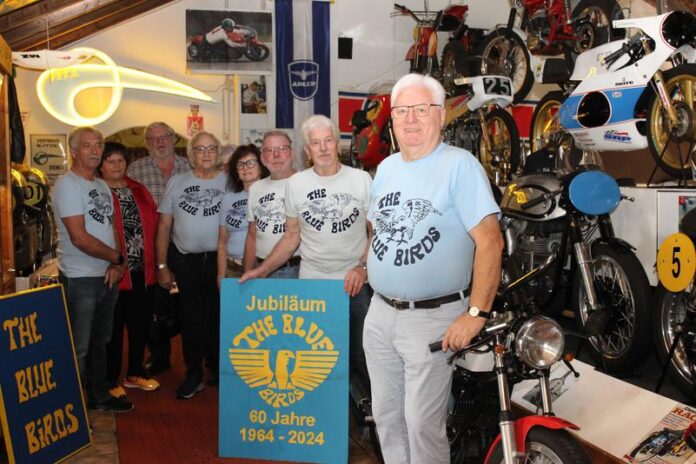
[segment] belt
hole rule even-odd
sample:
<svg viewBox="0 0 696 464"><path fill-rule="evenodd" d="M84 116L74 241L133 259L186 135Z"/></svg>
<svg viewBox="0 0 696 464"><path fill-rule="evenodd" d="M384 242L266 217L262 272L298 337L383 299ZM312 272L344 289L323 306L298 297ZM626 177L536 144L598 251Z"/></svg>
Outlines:
<svg viewBox="0 0 696 464"><path fill-rule="evenodd" d="M437 308L444 304L462 300L470 295L470 288L465 289L465 290L434 298L415 301L392 299L386 297L380 294L378 294L382 300L397 310L416 309L430 309Z"/></svg>
<svg viewBox="0 0 696 464"><path fill-rule="evenodd" d="M286 267L290 267L299 265L301 261L301 257L299 256L293 256L287 261L285 263L278 267L278 269ZM265 260L257 257L259 264L263 262Z"/></svg>

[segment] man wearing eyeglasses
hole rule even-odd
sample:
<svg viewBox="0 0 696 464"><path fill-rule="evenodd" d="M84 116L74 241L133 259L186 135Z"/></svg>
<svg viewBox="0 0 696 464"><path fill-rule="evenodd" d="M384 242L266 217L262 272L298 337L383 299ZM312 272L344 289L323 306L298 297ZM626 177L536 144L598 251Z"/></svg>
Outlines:
<svg viewBox="0 0 696 464"><path fill-rule="evenodd" d="M368 260L370 283L374 290L364 329L364 345L372 387L373 411L385 463L450 463L450 454L445 426L445 417L452 376L445 351L463 348L482 329L488 317L500 277L503 242L497 216L499 209L493 198L489 182L480 163L467 151L442 143L441 133L445 121L444 88L430 76L411 74L400 79L393 88L391 98L393 127L401 151L385 159L378 168L372 187L368 217L374 229ZM431 354L427 345L442 339L442 350Z"/></svg>
<svg viewBox="0 0 696 464"><path fill-rule="evenodd" d="M350 364L352 373L359 372L361 379L367 379L367 371L362 344L362 328L372 291L367 283L367 268L368 232L366 216L370 195L371 178L367 172L342 165L338 156L339 134L335 123L323 115L315 115L305 120L300 129L306 154L311 159L313 166L292 176L288 181L285 196L286 233L259 267L242 275L240 283L250 278L264 277L273 271L299 249L302 258L299 277L303 279L332 279L344 281L344 291L350 296Z"/></svg>
<svg viewBox="0 0 696 464"><path fill-rule="evenodd" d="M245 243L244 256L244 266L245 272L254 269L268 257L275 246L286 233L285 216L285 192L288 178L294 174L295 170L292 164L294 157L290 139L286 132L279 130L270 130L265 133L262 141L261 154L261 161L271 175L256 182L249 187L248 212L249 226ZM275 278L298 278L300 259L298 252L290 256L266 277Z"/></svg>
<svg viewBox="0 0 696 464"><path fill-rule="evenodd" d="M167 182L174 175L191 170L191 165L186 158L176 155L174 148L176 140L176 135L174 130L164 122L153 122L147 126L144 132L144 137L149 155L133 162L128 166L127 175L145 186L159 206L164 194ZM157 336L155 330L149 330L148 334L155 334L148 341L148 345L151 355L145 365L150 375L156 375L170 368L170 338ZM169 292L157 286L155 293L153 308L153 313L161 315L171 305L176 304Z"/></svg>

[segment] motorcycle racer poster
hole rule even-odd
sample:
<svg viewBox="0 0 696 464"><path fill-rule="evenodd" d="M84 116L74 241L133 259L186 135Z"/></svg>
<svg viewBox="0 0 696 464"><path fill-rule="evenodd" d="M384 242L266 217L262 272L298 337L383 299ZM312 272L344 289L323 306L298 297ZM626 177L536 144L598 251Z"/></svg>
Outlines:
<svg viewBox="0 0 696 464"><path fill-rule="evenodd" d="M273 31L272 14L268 12L198 10L197 10L186 10L186 60L188 70L194 73L253 74L271 74L273 65Z"/></svg>
<svg viewBox="0 0 696 464"><path fill-rule="evenodd" d="M689 445L694 443L693 438L688 440L688 436L696 436L696 409L682 404L678 404L657 424L628 452L623 457L625 461L632 463L675 464L695 462L694 449Z"/></svg>

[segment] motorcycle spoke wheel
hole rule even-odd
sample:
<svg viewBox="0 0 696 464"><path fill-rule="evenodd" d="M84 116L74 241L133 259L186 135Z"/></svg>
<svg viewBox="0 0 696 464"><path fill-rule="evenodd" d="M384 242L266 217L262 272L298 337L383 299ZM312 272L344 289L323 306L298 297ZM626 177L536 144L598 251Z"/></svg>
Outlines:
<svg viewBox="0 0 696 464"><path fill-rule="evenodd" d="M647 136L651 153L662 170L674 177L692 177L691 164L696 153L696 86L696 64L683 64L664 73L664 81L665 89L676 114L676 122L671 121L660 98L655 93L651 97L648 108Z"/></svg>
<svg viewBox="0 0 696 464"><path fill-rule="evenodd" d="M696 328L685 325L687 311L692 305L695 290L692 284L687 290L678 293L670 292L660 286L656 299L657 303L655 339L655 345L658 357L663 364L667 362L670 348L677 335L683 336L694 332ZM684 348L683 337L678 343L668 368L668 374L675 384L687 395L695 395L693 374L696 370L696 359L690 359Z"/></svg>
<svg viewBox="0 0 696 464"><path fill-rule="evenodd" d="M517 128L514 120L508 112L497 107L486 115L486 125L485 129L489 137L490 147L486 146L483 136L479 137L478 150L478 156L489 178L499 185L505 185L510 182L520 164L520 143Z"/></svg>
<svg viewBox="0 0 696 464"><path fill-rule="evenodd" d="M612 21L616 19L623 19L624 16L619 4L613 0L582 0L571 14L575 23L575 34L578 38L573 44L573 51L577 54L606 43L613 40L622 39L625 35L625 31L621 29L615 30L613 27Z"/></svg>
<svg viewBox="0 0 696 464"><path fill-rule="evenodd" d="M651 304L650 287L641 264L633 253L605 244L596 244L592 250L593 261L591 267L592 277L598 302L601 308L609 313L608 323L605 332L590 338L591 353L597 360L602 358L608 370L612 372L625 372L635 367L643 361L649 345L650 332L649 317ZM574 299L576 305L576 316L579 326L583 327L591 311L579 269L574 284Z"/></svg>
<svg viewBox="0 0 696 464"><path fill-rule="evenodd" d="M456 87L453 80L459 76L456 69L456 64L454 55L454 51L448 44L442 52L442 66L440 82L448 95L455 95Z"/></svg>
<svg viewBox="0 0 696 464"><path fill-rule="evenodd" d="M481 75L502 75L508 77L512 80L513 94L513 103L518 103L526 97L533 83L533 79L530 68L530 61L526 47L518 36L513 34L509 40L505 38L505 29L499 29L492 32L483 42L481 56Z"/></svg>
<svg viewBox="0 0 696 464"><path fill-rule="evenodd" d="M526 439L526 453L523 464L589 464L590 460L581 445L565 430L560 429L554 430L541 427L534 427L529 432ZM504 461L501 443L499 442L490 457L484 464L502 464Z"/></svg>

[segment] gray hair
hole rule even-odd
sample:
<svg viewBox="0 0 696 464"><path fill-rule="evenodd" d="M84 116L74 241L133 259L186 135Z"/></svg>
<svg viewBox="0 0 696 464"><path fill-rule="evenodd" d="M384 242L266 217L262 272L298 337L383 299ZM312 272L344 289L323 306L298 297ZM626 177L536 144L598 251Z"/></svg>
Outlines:
<svg viewBox="0 0 696 464"><path fill-rule="evenodd" d="M262 139L261 144L265 142L267 138L274 136L278 136L283 137L288 141L288 145L292 146L292 141L288 133L285 131L277 129L272 129L265 132Z"/></svg>
<svg viewBox="0 0 696 464"><path fill-rule="evenodd" d="M399 79L394 86L391 93L391 104L394 105L395 101L404 90L413 87L420 87L426 89L430 94L433 100L432 103L443 106L445 101L445 91L441 84L435 79L430 76L412 73L413 74L408 74Z"/></svg>
<svg viewBox="0 0 696 464"><path fill-rule="evenodd" d="M159 121L151 123L145 128L143 135L146 140L149 136L150 132L154 129L158 128L162 128L166 129L173 137L176 134L174 130L167 124L163 122Z"/></svg>
<svg viewBox="0 0 696 464"><path fill-rule="evenodd" d="M219 156L221 148L221 144L219 139L211 133L203 131L194 134L189 141L187 145L187 156L192 166L196 165L194 162L195 158L194 155L193 148L196 143L202 136L207 135L213 139L217 147L217 151L216 155Z"/></svg>
<svg viewBox="0 0 696 464"><path fill-rule="evenodd" d="M104 137L102 133L97 129L93 127L89 126L84 126L73 129L70 133L68 139L68 144L71 151L72 152L76 151L78 147L81 137L85 134L90 133L96 135L99 139L102 144L104 143Z"/></svg>
<svg viewBox="0 0 696 464"><path fill-rule="evenodd" d="M340 134L336 125L331 119L323 115L314 115L306 119L301 126L300 131L304 146L309 145L309 134L312 130L320 128L329 128L338 142L340 138Z"/></svg>

